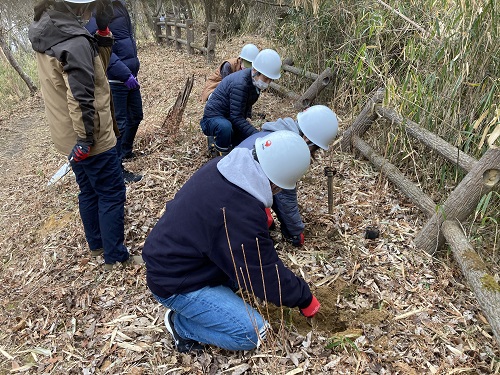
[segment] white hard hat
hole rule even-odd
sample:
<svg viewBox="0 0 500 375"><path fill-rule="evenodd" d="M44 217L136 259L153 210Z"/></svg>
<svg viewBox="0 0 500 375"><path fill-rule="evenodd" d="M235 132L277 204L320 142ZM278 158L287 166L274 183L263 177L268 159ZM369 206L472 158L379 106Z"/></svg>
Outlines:
<svg viewBox="0 0 500 375"><path fill-rule="evenodd" d="M255 144L255 149L258 161L269 180L279 187L286 189L294 189L297 181L305 174L309 166L310 160L310 155L309 148L304 140L297 133L286 130L272 132L271 134L256 139Z"/></svg>
<svg viewBox="0 0 500 375"><path fill-rule="evenodd" d="M64 2L80 4L89 3L96 1L97 0L63 0Z"/></svg>
<svg viewBox="0 0 500 375"><path fill-rule="evenodd" d="M242 49L240 54L239 57L247 61L252 62L253 62L257 55L258 55L259 51L258 47L253 44L246 44Z"/></svg>
<svg viewBox="0 0 500 375"><path fill-rule="evenodd" d="M297 114L297 119L299 127L303 134L312 142L323 149L328 150L329 144L336 137L338 129L338 122L336 114L329 108L323 105L315 105Z"/></svg>
<svg viewBox="0 0 500 375"><path fill-rule="evenodd" d="M281 68L281 59L278 53L271 49L264 49L256 56L253 62L252 66L255 70L269 78L274 80L280 78L281 74L280 72Z"/></svg>

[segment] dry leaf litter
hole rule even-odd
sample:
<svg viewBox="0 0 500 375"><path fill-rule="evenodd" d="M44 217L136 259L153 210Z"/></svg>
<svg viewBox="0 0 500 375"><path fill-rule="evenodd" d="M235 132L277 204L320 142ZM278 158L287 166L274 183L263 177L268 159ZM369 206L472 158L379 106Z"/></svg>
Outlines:
<svg viewBox="0 0 500 375"><path fill-rule="evenodd" d="M119 264L110 272L103 272L102 259L90 258L78 212L78 187L71 172L55 186L47 187L47 181L66 160L53 150L40 97L34 97L1 116L0 127L1 212L0 252L2 263L0 278L0 373L57 374L366 374L478 374L500 373L500 351L486 320L457 266L446 252L431 257L415 249L411 241L423 224L423 215L365 161L334 151L322 152L298 186L299 206L306 224L305 247L298 249L283 241L278 230L271 233L281 258L299 275L309 282L323 306L317 317L309 322L295 310L255 302L272 324L273 332L266 345L255 351L237 353L211 348L201 355L176 353L163 323L164 308L153 299L146 287L144 266L123 269ZM134 255L140 254L147 235L163 212L165 203L206 160L206 139L199 127L204 105L198 100L206 78L220 60L237 55L242 45L251 41L261 48L269 47L268 41L250 35L230 40L222 52L219 47L214 65L208 65L202 55L191 56L167 47L150 44L142 45L138 51L142 65L140 74L145 116L136 138L139 157L125 164L127 169L145 175L141 181L127 186L126 220L126 244ZM170 135L162 125L169 110L191 74L196 78L178 133ZM266 114L267 121L296 114L291 102L265 92L253 109ZM334 167L333 188L333 214L328 213L327 181L323 171L326 166ZM380 229L380 237L373 240L363 238L368 225ZM350 121L343 120L340 128L345 129ZM341 118L357 115L339 113ZM264 120L254 122L258 127Z"/></svg>

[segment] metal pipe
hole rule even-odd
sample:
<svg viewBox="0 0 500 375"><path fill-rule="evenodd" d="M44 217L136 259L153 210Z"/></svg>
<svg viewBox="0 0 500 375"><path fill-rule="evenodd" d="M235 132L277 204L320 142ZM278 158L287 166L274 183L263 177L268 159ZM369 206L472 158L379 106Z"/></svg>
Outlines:
<svg viewBox="0 0 500 375"><path fill-rule="evenodd" d="M336 171L333 168L329 167L325 167L324 169L324 173L327 178L328 201L328 212L329 214L333 214L333 177Z"/></svg>

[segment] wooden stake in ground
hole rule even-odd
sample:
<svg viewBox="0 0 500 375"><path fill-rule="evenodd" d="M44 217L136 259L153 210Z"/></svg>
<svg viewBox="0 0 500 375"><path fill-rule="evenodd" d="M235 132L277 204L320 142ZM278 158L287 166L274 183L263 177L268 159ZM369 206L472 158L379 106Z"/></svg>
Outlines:
<svg viewBox="0 0 500 375"><path fill-rule="evenodd" d="M172 136L177 134L183 115L186 105L193 86L194 80L194 75L193 75L187 79L183 92L179 92L175 104L169 111L161 127L166 131L166 134Z"/></svg>

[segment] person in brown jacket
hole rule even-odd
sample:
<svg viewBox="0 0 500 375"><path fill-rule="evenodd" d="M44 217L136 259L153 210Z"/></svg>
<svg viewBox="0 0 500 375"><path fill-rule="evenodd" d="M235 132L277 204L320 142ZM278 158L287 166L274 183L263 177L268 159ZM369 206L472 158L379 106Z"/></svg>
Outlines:
<svg viewBox="0 0 500 375"><path fill-rule="evenodd" d="M222 80L224 78L230 74L243 69L252 67L252 63L259 52L259 49L253 44L246 44L242 49L240 55L236 58L232 58L224 61L218 67L208 78L201 96L202 102L206 102L211 94Z"/></svg>
<svg viewBox="0 0 500 375"><path fill-rule="evenodd" d="M35 6L34 20L29 29L29 38L35 51L46 115L52 139L57 150L68 158L80 189L79 198L79 209L86 237L92 256L104 255L105 269L111 269L116 262L125 264L140 260L131 257L124 243L124 205L126 197L126 191L122 175L121 164L115 147L116 141L110 104L110 89L99 52L107 51L111 53L112 36L107 26L110 17L100 17L100 26L95 35L91 35L83 26L90 17L92 8L95 4L102 14L110 5L109 0L41 0Z"/></svg>

